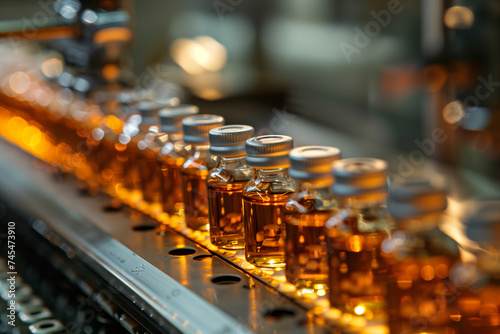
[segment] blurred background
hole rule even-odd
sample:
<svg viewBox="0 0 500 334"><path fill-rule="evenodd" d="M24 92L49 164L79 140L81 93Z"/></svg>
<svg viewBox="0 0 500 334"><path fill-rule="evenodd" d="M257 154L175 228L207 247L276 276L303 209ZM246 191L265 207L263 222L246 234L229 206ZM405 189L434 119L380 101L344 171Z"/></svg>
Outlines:
<svg viewBox="0 0 500 334"><path fill-rule="evenodd" d="M342 149L344 157L371 156L390 160L393 178L405 177L430 167L452 176L460 184L456 193L462 198L499 196L500 166L500 2L484 0L381 0L357 1L328 0L255 2L246 0L182 1L153 0L145 1L98 1L54 0L25 1L3 0L0 15L0 29L4 37L20 36L58 54L65 64L56 79L64 85L68 75L80 93L92 97L101 89L141 86L180 96L181 102L199 104L201 112L220 114L226 117L228 123L252 124L259 134L270 133L288 134L294 137L296 146L312 144L334 145Z"/></svg>

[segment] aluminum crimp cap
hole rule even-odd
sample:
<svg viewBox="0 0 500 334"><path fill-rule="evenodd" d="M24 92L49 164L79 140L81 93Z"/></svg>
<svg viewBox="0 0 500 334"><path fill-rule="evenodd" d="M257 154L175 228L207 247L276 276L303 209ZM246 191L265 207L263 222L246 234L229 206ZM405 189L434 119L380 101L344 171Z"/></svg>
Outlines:
<svg viewBox="0 0 500 334"><path fill-rule="evenodd" d="M264 135L251 138L247 140L245 145L246 151L246 161L249 166L257 168L288 168L290 165L289 153L293 146L293 140L291 137L283 135Z"/></svg>
<svg viewBox="0 0 500 334"><path fill-rule="evenodd" d="M176 106L167 107L163 108L158 111L158 115L160 119L160 123L161 127L159 131L167 133L174 133L182 131L182 119L186 117L198 114L199 110L198 106L192 105L180 105Z"/></svg>
<svg viewBox="0 0 500 334"><path fill-rule="evenodd" d="M136 107L140 114L142 118L141 124L159 124L158 115L158 111L162 108L171 105L154 101L140 101Z"/></svg>
<svg viewBox="0 0 500 334"><path fill-rule="evenodd" d="M209 130L210 152L213 155L223 157L234 157L243 156L246 154L245 149L245 141L254 136L254 128L247 125L227 125Z"/></svg>
<svg viewBox="0 0 500 334"><path fill-rule="evenodd" d="M337 195L344 196L357 196L380 193L387 193L387 163L382 160L370 158L351 158L349 159L344 159L334 162L332 172L335 179L335 182L332 188Z"/></svg>
<svg viewBox="0 0 500 334"><path fill-rule="evenodd" d="M338 148L326 146L304 146L292 149L289 155L291 166L289 172L291 177L297 180L306 181L328 181L329 183L333 183L333 179L331 171L333 162L341 159L341 152Z"/></svg>
<svg viewBox="0 0 500 334"><path fill-rule="evenodd" d="M403 184L394 187L390 190L387 204L389 211L394 218L410 218L422 215L443 212L447 206L446 189L444 183L437 176L434 180L430 178L415 178L406 180Z"/></svg>
<svg viewBox="0 0 500 334"><path fill-rule="evenodd" d="M223 125L225 121L223 117L217 115L207 114L196 115L187 117L182 120L183 132L183 139L185 143L192 144L209 144L208 134L211 129L219 127Z"/></svg>

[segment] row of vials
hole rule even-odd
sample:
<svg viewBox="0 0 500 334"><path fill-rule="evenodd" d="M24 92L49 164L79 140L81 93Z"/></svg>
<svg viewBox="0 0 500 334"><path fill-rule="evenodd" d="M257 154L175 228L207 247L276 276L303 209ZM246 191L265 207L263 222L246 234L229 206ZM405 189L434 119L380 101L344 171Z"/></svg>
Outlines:
<svg viewBox="0 0 500 334"><path fill-rule="evenodd" d="M6 65L1 85L0 132L2 136L65 171L72 172L93 191L103 190L116 197L140 196L145 202L160 206L171 217L184 217L188 228L209 232L212 243L220 248L233 250L244 249L246 261L257 267L284 270L288 281L299 288L327 290L331 306L376 324L387 325L391 333L497 333L500 329L500 275L498 246L499 205L479 210L471 216L469 236L476 241L472 259L463 257L464 248L438 228L448 203L445 188L440 178L431 177L409 180L387 187L387 162L370 158L341 159L340 149L318 145L293 148L293 138L282 135L254 136L254 129L246 125L224 125L223 116L199 114L196 106L179 104L175 98L163 101L153 100L148 92L103 93L102 100L97 94L89 99L78 97L70 88L46 82L28 66Z"/></svg>
<svg viewBox="0 0 500 334"><path fill-rule="evenodd" d="M151 202L161 201L164 211L170 215L184 215L188 227L194 230L209 231L212 244L224 249L244 249L246 261L259 268L284 269L287 280L298 288L328 289L330 304L343 311L365 317L373 323L387 324L392 333L470 333L477 330L498 330L500 323L500 291L496 290L494 270L461 261L459 244L438 228L447 204L445 183L437 176L408 179L389 188L387 182L387 162L378 159L368 158L341 159L340 149L324 146L306 146L293 148L293 138L283 135L254 136L254 129L247 125L224 125L224 119L218 115L199 114L196 105L162 106L149 102L136 105L141 117L130 116L123 128L139 129L133 146L123 150L118 142L110 143L114 149L106 167L114 177L114 182L141 189L144 200ZM127 157L119 157L124 151Z"/></svg>

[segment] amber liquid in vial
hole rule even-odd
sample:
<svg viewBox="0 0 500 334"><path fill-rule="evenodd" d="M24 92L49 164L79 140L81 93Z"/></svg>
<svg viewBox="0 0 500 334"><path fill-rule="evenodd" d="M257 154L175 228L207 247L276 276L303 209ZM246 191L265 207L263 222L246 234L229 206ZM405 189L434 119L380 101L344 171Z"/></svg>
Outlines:
<svg viewBox="0 0 500 334"><path fill-rule="evenodd" d="M160 171L160 183L161 199L163 210L170 215L180 214L183 210L184 205L183 202L183 197L181 179L181 168L185 161L185 159L181 157L175 158L166 155L158 158L158 163Z"/></svg>
<svg viewBox="0 0 500 334"><path fill-rule="evenodd" d="M157 161L157 155L160 148L156 148L154 149L147 149L138 153L138 167L140 175L141 188L143 196L143 200L153 203L160 202L160 186L159 173Z"/></svg>
<svg viewBox="0 0 500 334"><path fill-rule="evenodd" d="M246 222L245 241L245 253L247 261L258 267L271 268L281 268L285 266L285 244L282 232L285 227L284 222L285 205L289 199L291 192L277 193L271 193L261 190L261 192L254 192L243 194L244 206L244 213Z"/></svg>
<svg viewBox="0 0 500 334"><path fill-rule="evenodd" d="M218 182L208 181L208 193L210 200L210 221L211 243L221 248L228 249L244 249L244 228L242 214L242 191L248 180L238 181L234 181L229 183L223 182Z"/></svg>
<svg viewBox="0 0 500 334"><path fill-rule="evenodd" d="M453 315L459 315L455 301L458 295L456 289L448 278L449 271L453 263L447 256L428 258L402 260L395 265L392 273L395 277L389 280L388 290L390 291L388 301L389 327L391 333L414 333L427 332L441 334L458 333L454 329L459 325L452 320Z"/></svg>
<svg viewBox="0 0 500 334"><path fill-rule="evenodd" d="M133 139L125 146L125 151L121 152L122 156L123 162L124 176L124 185L127 189L132 190L140 189L140 178L138 160L137 146L138 142Z"/></svg>
<svg viewBox="0 0 500 334"><path fill-rule="evenodd" d="M446 334L451 333L456 333L457 323L459 313L456 301L462 294L449 278L451 269L459 260L459 251L454 241L437 228L433 228L419 233L398 231L392 233L391 238L384 241L383 249L389 257L388 302L389 326L391 333L403 333L426 332ZM394 257L390 257L392 253L397 255Z"/></svg>
<svg viewBox="0 0 500 334"><path fill-rule="evenodd" d="M495 334L499 333L500 327L500 278L498 272L488 274L477 269L474 264L470 264L463 267L470 267L470 269L464 269L469 272L464 275L470 274L473 278L473 282L467 282L466 285L460 288L458 296L459 317L459 330L455 333L464 334ZM489 263L490 269L498 265L498 260L496 259ZM484 279L488 276L488 282Z"/></svg>
<svg viewBox="0 0 500 334"><path fill-rule="evenodd" d="M184 204L185 216L186 222L188 227L194 230L209 231L208 208L208 198L206 181L209 171L207 170L200 170L196 168L184 168L181 170L182 178L182 184Z"/></svg>
<svg viewBox="0 0 500 334"><path fill-rule="evenodd" d="M314 209L314 198L303 198L298 202L305 207L313 207L310 211L303 213L296 212L286 214L286 267L285 272L288 281L295 284L300 287L312 287L316 284L328 284L328 266L326 236L326 229L325 225L327 221L333 214L335 210L318 210Z"/></svg>
<svg viewBox="0 0 500 334"><path fill-rule="evenodd" d="M327 233L329 268L330 303L344 311L352 312L360 305L364 311L371 312L371 316L384 316L387 309L386 303L387 289L387 265L381 251L381 245L387 234L383 232L384 228L377 228L376 225L384 224L376 216L369 214L364 217L361 213L360 217L350 217L344 220L344 224L351 227L352 231L358 231L358 233L345 233L334 228L329 229Z"/></svg>

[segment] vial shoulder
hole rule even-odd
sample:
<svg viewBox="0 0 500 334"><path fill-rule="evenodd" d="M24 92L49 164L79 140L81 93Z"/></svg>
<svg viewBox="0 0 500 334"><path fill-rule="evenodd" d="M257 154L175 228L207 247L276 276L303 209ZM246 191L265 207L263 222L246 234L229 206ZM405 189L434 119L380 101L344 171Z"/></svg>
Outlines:
<svg viewBox="0 0 500 334"><path fill-rule="evenodd" d="M208 181L211 182L234 183L247 183L251 180L252 176L252 170L236 169L227 169L221 168L215 167L217 168L212 169L209 175Z"/></svg>
<svg viewBox="0 0 500 334"><path fill-rule="evenodd" d="M428 258L445 257L452 261L458 261L460 258L460 252L458 243L452 238L436 227L427 230L415 232L411 232L403 230L395 230L385 239L383 249L385 253L391 253L398 258Z"/></svg>

